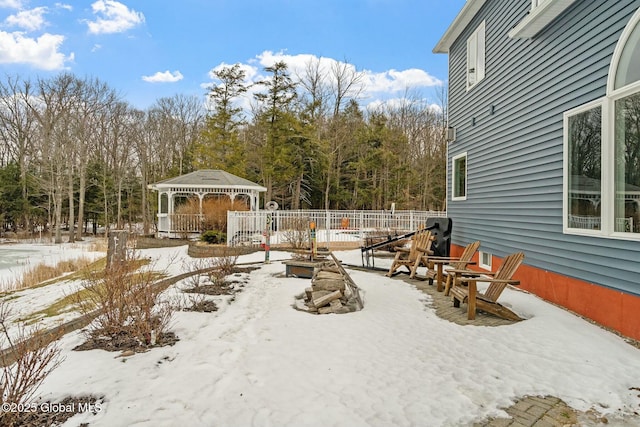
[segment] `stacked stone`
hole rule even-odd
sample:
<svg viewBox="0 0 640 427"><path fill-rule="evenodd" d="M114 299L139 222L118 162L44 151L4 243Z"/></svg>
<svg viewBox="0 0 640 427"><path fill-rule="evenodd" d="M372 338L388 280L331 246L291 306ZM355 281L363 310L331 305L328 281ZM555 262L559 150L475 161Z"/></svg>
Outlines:
<svg viewBox="0 0 640 427"><path fill-rule="evenodd" d="M342 314L357 311L360 306L357 301L355 296L347 285L351 278L343 276L345 273L334 267L325 266L317 268L311 281L311 286L305 290L303 305L298 305L298 308L310 312L320 314L327 314L331 313Z"/></svg>

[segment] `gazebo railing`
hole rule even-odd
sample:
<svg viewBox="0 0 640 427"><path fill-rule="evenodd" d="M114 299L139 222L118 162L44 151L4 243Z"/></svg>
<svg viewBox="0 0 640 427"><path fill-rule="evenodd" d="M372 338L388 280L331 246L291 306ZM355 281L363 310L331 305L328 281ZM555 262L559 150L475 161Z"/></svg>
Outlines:
<svg viewBox="0 0 640 427"><path fill-rule="evenodd" d="M171 232L176 233L198 233L203 231L202 226L204 218L204 215L198 214L173 214L169 215L169 219L171 226Z"/></svg>

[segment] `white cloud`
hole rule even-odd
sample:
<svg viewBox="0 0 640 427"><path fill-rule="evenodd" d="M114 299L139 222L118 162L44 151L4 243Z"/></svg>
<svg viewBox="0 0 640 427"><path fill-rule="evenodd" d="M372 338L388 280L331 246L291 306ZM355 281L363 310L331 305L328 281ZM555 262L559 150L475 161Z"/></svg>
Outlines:
<svg viewBox="0 0 640 427"><path fill-rule="evenodd" d="M40 69L49 70L56 70L64 68L65 62L73 60L74 56L73 53L67 57L58 50L64 41L64 36L46 33L37 38L29 38L18 32L11 33L0 31L0 63L17 63L28 64Z"/></svg>
<svg viewBox="0 0 640 427"><path fill-rule="evenodd" d="M401 99L407 92L444 85L442 81L432 76L424 70L418 69L397 70L393 69L381 72L375 72L368 70L357 70L356 65L330 58L320 57L310 54L303 54L291 55L284 52L264 51L244 64L239 64L246 74L245 84L249 86L268 77L262 68L274 65L278 62L285 62L292 77L303 76L309 64L319 62L319 67L321 74L327 76L326 84L331 84L331 70L346 67L348 71L361 73L362 89L359 93L358 99L364 102L365 106L379 106L393 99ZM245 95L245 99L237 101L247 110L254 93L263 89L258 86L251 86ZM223 62L208 73L214 84L217 83L213 72L229 66ZM210 87L211 83L202 85L205 88Z"/></svg>
<svg viewBox="0 0 640 427"><path fill-rule="evenodd" d="M143 80L150 83L171 83L179 81L183 79L183 75L178 71L171 72L167 70L168 71L162 72L157 72L150 76L143 76L142 79Z"/></svg>
<svg viewBox="0 0 640 427"><path fill-rule="evenodd" d="M384 100L380 99L376 99L370 102L366 106L366 110L373 111L396 110L411 105L417 105L422 109L430 110L435 113L441 113L443 108L439 105L434 103L430 103L428 99L418 99L396 98L389 98Z"/></svg>
<svg viewBox="0 0 640 427"><path fill-rule="evenodd" d="M444 83L442 81L430 75L426 71L419 69L411 69L400 71L393 70L377 73L369 71L364 72L367 81L366 86L366 90L368 94L382 93L396 93L406 91L407 89L416 88L440 86Z"/></svg>
<svg viewBox="0 0 640 427"><path fill-rule="evenodd" d="M55 6L56 8L65 9L72 12L73 8L71 5L63 3L55 3Z"/></svg>
<svg viewBox="0 0 640 427"><path fill-rule="evenodd" d="M0 8L22 9L22 0L0 0Z"/></svg>
<svg viewBox="0 0 640 427"><path fill-rule="evenodd" d="M444 83L436 78L430 75L424 70L414 68L400 71L392 69L387 71L379 72L375 72L368 70L361 71L365 84L365 95L382 92L387 93L396 93L403 92L411 88L418 88L439 86ZM262 67L271 66L280 61L285 62L288 66L290 72L294 75L298 75L303 74L306 67L312 61L320 61L320 68L322 72L329 75L332 67L347 65L353 72L357 72L355 65L329 58L319 57L309 54L288 55L282 52L274 53L270 51L264 51L248 63L259 63Z"/></svg>
<svg viewBox="0 0 640 427"><path fill-rule="evenodd" d="M145 19L144 15L140 12L130 9L122 3L112 0L98 0L92 4L93 13L98 17L95 21L88 21L87 23L90 33L95 34L103 34L123 32L136 26L143 23Z"/></svg>
<svg viewBox="0 0 640 427"><path fill-rule="evenodd" d="M13 15L8 16L5 21L7 25L21 28L30 31L35 31L40 29L45 26L46 22L43 15L47 12L47 7L38 7L33 9L20 11Z"/></svg>

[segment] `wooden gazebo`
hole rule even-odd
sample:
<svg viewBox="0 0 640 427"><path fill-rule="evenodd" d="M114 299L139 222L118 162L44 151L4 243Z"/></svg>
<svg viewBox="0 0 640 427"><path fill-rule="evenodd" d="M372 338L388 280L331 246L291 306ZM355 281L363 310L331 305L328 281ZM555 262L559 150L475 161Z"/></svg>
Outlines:
<svg viewBox="0 0 640 427"><path fill-rule="evenodd" d="M267 192L266 188L255 183L222 170L200 170L151 184L147 187L158 192L158 214L157 237L182 237L186 235L200 233L203 215L202 208L202 201L207 195L216 194L222 194L227 195L232 203L240 196L246 196L249 202L250 210L255 211L259 210L259 199L260 193ZM175 202L177 197L188 197L191 196L198 196L200 204L200 214L175 214Z"/></svg>

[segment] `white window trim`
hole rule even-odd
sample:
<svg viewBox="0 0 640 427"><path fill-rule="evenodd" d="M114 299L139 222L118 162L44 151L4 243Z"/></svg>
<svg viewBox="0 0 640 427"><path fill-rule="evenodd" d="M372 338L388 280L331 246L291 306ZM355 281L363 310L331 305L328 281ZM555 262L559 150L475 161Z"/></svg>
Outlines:
<svg viewBox="0 0 640 427"><path fill-rule="evenodd" d="M568 234L585 235L624 240L640 241L640 233L622 232L615 232L615 160L614 156L615 142L615 102L623 98L640 92L640 81L634 83L615 90L614 85L618 67L624 48L636 26L640 24L640 9L638 9L627 24L618 41L612 57L608 75L606 96L565 112L563 116L563 233ZM587 230L568 228L568 130L568 118L573 115L598 106L602 108L601 175L601 230Z"/></svg>
<svg viewBox="0 0 640 427"><path fill-rule="evenodd" d="M457 155L452 158L452 172L451 189L452 201L462 201L467 200L468 188L468 159L467 152L464 152ZM464 192L465 192L464 196L455 196L456 174L456 169L455 165L457 160L465 157L465 188Z"/></svg>
<svg viewBox="0 0 640 427"><path fill-rule="evenodd" d="M556 18L576 0L532 0L531 8L529 14L512 29L508 32L508 37L513 38L532 38Z"/></svg>
<svg viewBox="0 0 640 427"><path fill-rule="evenodd" d="M636 25L640 25L640 9L632 17L625 27L616 45L612 58L609 70L607 84L607 96L616 96L621 92L635 86L634 84L620 89L617 91L614 90L614 85L618 67L624 48ZM640 82L636 83L640 85Z"/></svg>
<svg viewBox="0 0 640 427"><path fill-rule="evenodd" d="M486 26L485 21L482 21L467 40L467 55L465 75L466 77L466 90L468 91L477 86L484 78L486 74ZM475 58L475 65L476 81L472 84L469 83L469 51L472 40L475 41L476 57ZM478 49L480 35L482 35L482 50Z"/></svg>
<svg viewBox="0 0 640 427"><path fill-rule="evenodd" d="M478 266L482 269L490 271L492 271L492 261L493 255L490 253L482 251L479 251L479 257ZM487 255L489 258L489 263L487 264L483 263L483 255Z"/></svg>
<svg viewBox="0 0 640 427"><path fill-rule="evenodd" d="M616 91L614 95L606 96L565 112L563 116L563 234L581 235L626 240L640 241L640 233L626 232L615 232L615 182L614 178L615 164L614 154L615 136L615 101L640 91L640 82ZM601 229L597 230L578 229L568 227L568 215L569 211L568 200L568 178L569 174L568 143L568 121L569 117L601 105L602 110L601 161Z"/></svg>
<svg viewBox="0 0 640 427"><path fill-rule="evenodd" d="M569 177L570 173L569 166L569 119L573 116L600 106L602 110L601 119L601 128L602 132L601 139L601 156L604 157L606 149L605 142L607 129L605 123L608 121L605 119L608 115L604 100L599 99L566 111L563 115L563 234L589 235L593 236L602 235L605 224L605 213L603 212L605 204L605 195L607 168L602 157L601 160L601 226L601 230L570 228L568 223L569 209Z"/></svg>
<svg viewBox="0 0 640 427"><path fill-rule="evenodd" d="M532 4L531 8L532 10L539 6L544 0L532 0Z"/></svg>

